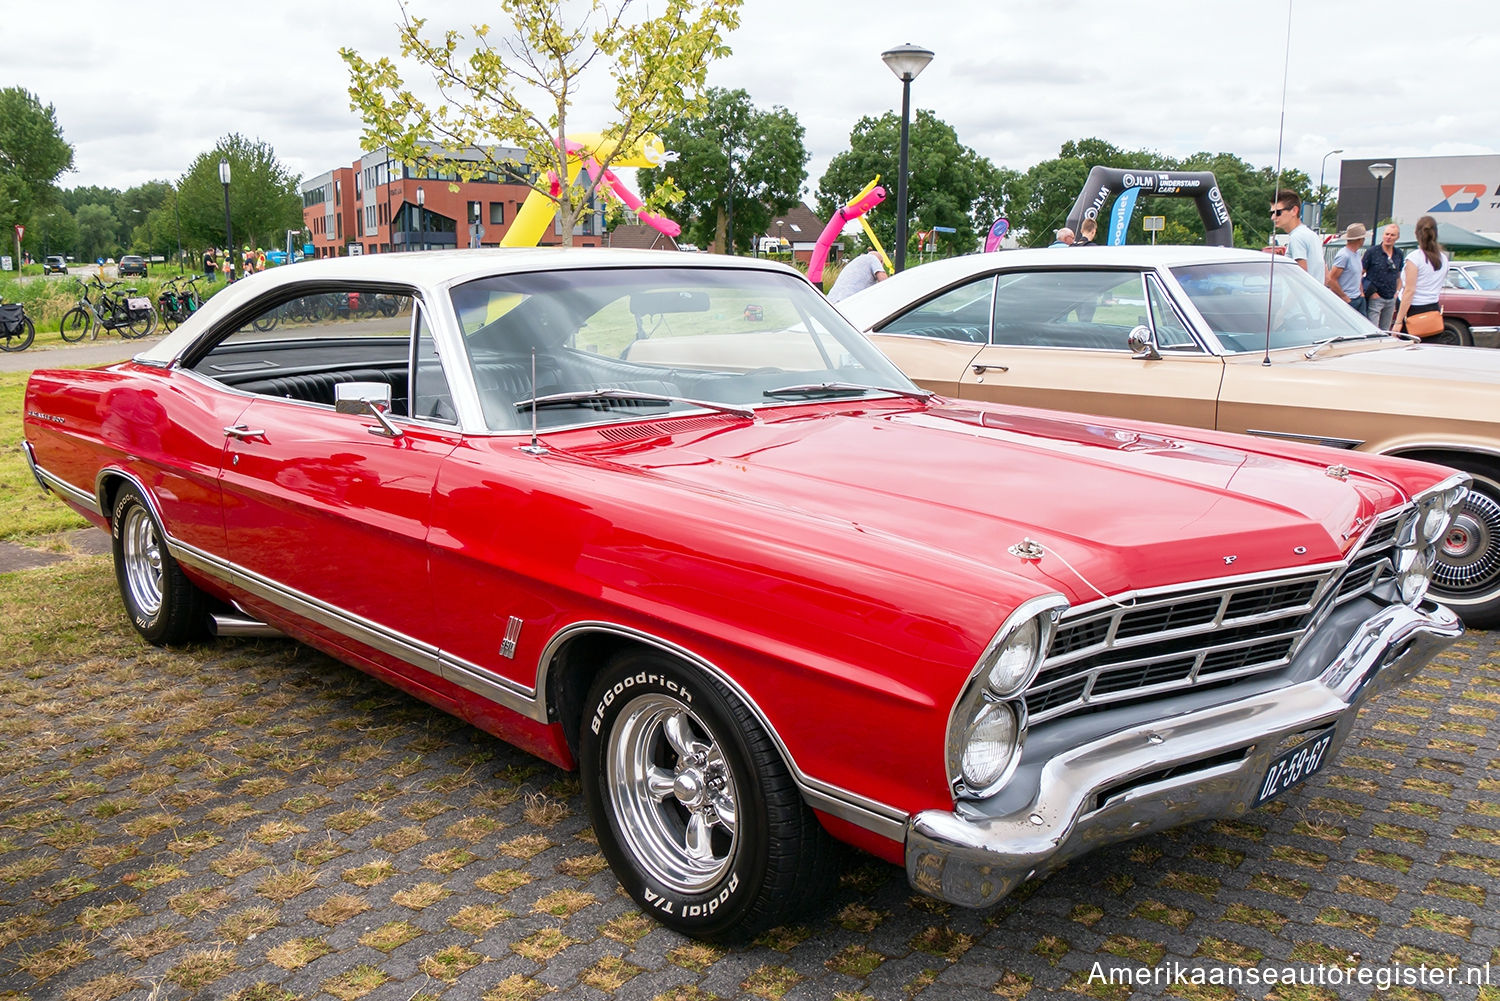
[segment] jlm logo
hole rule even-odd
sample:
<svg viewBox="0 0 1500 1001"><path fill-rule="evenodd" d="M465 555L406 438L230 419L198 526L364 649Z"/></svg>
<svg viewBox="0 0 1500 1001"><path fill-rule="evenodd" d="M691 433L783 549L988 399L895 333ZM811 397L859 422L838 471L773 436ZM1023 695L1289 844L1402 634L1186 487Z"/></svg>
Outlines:
<svg viewBox="0 0 1500 1001"><path fill-rule="evenodd" d="M1456 185L1442 184L1443 199L1429 209L1428 212L1467 212L1476 210L1480 204L1480 199L1485 196L1487 188L1482 184L1472 184Z"/></svg>

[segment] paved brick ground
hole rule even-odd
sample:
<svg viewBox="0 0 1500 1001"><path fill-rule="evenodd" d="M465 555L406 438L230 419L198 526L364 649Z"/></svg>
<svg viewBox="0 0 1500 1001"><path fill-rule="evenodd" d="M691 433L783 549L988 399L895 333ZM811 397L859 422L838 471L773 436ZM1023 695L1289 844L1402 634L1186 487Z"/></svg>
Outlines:
<svg viewBox="0 0 1500 1001"><path fill-rule="evenodd" d="M84 658L1 654L0 741L0 1001L226 998L242 1001L578 998L803 999L1038 997L1060 991L1102 998L1464 998L1500 1001L1500 655L1495 634L1472 634L1403 692L1372 707L1336 764L1301 790L1237 823L1206 824L1097 853L986 913L954 909L911 893L896 868L854 857L833 901L805 921L733 950L699 945L652 924L621 894L592 841L575 779L303 647L281 642L230 642L176 653L141 646L113 607L65 628L82 630ZM1289 967L1310 976L1322 962L1374 978L1427 965L1490 974L1492 986L1253 986L1091 983L1091 972L1185 970L1207 978ZM108 558L81 557L61 567L23 571L109 594Z"/></svg>

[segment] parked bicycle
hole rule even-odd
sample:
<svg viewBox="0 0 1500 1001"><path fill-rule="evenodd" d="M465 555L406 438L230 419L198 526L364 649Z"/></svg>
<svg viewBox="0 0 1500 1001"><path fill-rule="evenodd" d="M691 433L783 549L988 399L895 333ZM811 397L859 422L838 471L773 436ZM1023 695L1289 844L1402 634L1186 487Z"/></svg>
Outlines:
<svg viewBox="0 0 1500 1001"><path fill-rule="evenodd" d="M75 279L80 288L79 302L63 316L59 330L64 341L74 342L91 333L95 340L101 331L118 330L122 337L131 339L145 337L155 330L157 315L149 298L136 295L137 288L127 287L123 296L112 291L119 283L105 284L95 276L91 284ZM90 298L90 291L97 292L97 300Z"/></svg>
<svg viewBox="0 0 1500 1001"><path fill-rule="evenodd" d="M23 305L19 303L0 304L0 351L12 352L24 350L34 342L35 328L32 320L27 316Z"/></svg>
<svg viewBox="0 0 1500 1001"><path fill-rule="evenodd" d="M202 276L187 277L179 275L166 281L158 296L157 309L162 324L169 332L189 318L199 307L201 302L193 285L202 280Z"/></svg>

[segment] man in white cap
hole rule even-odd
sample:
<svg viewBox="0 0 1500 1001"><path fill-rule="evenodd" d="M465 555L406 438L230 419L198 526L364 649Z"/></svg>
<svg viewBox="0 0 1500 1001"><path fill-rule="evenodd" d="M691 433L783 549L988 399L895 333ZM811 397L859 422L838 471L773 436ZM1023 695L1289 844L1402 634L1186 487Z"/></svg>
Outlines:
<svg viewBox="0 0 1500 1001"><path fill-rule="evenodd" d="M1364 225L1356 222L1350 225L1342 237L1346 245L1337 252L1325 278L1325 285L1360 314L1365 315L1365 298L1362 287L1363 267L1360 251L1366 238L1367 231Z"/></svg>

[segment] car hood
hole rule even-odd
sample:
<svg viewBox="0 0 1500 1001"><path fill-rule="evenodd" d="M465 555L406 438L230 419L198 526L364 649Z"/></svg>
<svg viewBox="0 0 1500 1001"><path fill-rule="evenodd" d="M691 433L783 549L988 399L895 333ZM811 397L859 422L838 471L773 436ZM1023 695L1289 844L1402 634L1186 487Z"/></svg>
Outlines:
<svg viewBox="0 0 1500 1001"><path fill-rule="evenodd" d="M1122 591L1338 561L1376 512L1396 502L1391 485L1355 474L1344 481L1329 475L1325 466L1171 436L1159 429L1102 423L1052 412L949 402L914 408L804 411L799 417L779 417L692 437L600 446L612 462L628 464L655 477L730 497L744 521L767 517L772 525L802 516L842 529L850 560L867 563L880 559L899 572L904 553L922 550L922 563L938 553L955 568L979 565L1030 579L1079 603ZM1008 551L1029 538L1048 551L1041 561L1025 560Z"/></svg>
<svg viewBox="0 0 1500 1001"><path fill-rule="evenodd" d="M1495 385L1500 384L1500 352L1492 348L1464 347L1422 344L1391 345L1387 343L1367 350L1338 351L1318 356L1312 363L1325 370L1334 370L1364 376L1397 376L1406 381L1417 379Z"/></svg>

